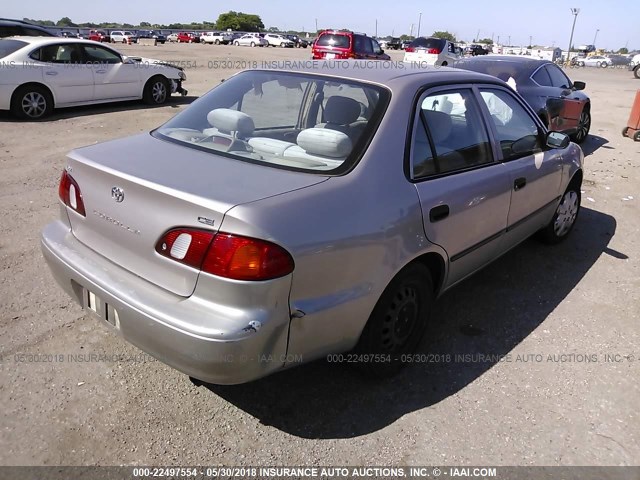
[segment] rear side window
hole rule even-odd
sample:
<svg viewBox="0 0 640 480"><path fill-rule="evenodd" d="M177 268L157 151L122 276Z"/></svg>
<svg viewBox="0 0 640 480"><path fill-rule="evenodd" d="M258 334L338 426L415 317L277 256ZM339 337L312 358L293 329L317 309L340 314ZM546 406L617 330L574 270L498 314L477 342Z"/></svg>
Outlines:
<svg viewBox="0 0 640 480"><path fill-rule="evenodd" d="M346 35L336 34L323 34L317 39L316 45L322 47L350 48L350 37Z"/></svg>
<svg viewBox="0 0 640 480"><path fill-rule="evenodd" d="M454 91L426 95L420 102L416 120L417 125L415 130L412 147L412 176L417 179L461 170L493 162L488 134L480 115L480 110L471 90L462 89Z"/></svg>
<svg viewBox="0 0 640 480"><path fill-rule="evenodd" d="M3 58L13 53L27 45L27 43L22 41L16 40L8 39L6 40L0 40L0 58Z"/></svg>

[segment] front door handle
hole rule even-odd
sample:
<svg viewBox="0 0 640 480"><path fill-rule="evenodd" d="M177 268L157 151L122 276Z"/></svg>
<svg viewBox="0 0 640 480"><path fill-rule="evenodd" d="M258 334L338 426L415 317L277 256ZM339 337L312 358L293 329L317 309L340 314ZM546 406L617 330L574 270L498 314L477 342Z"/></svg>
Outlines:
<svg viewBox="0 0 640 480"><path fill-rule="evenodd" d="M525 187L526 183L526 178L524 177L519 177L521 178L517 178L514 182L514 190L516 191L520 190Z"/></svg>
<svg viewBox="0 0 640 480"><path fill-rule="evenodd" d="M47 70L46 75L53 76L57 75L59 73L55 71L48 71Z"/></svg>
<svg viewBox="0 0 640 480"><path fill-rule="evenodd" d="M449 216L450 210L449 205L439 205L439 206L432 208L429 213L429 218L431 223L434 223L444 219Z"/></svg>

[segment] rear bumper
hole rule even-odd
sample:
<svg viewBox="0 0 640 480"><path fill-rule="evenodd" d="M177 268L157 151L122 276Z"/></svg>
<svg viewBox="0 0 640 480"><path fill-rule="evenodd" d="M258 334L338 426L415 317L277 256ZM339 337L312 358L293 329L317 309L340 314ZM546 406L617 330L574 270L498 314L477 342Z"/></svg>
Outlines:
<svg viewBox="0 0 640 480"><path fill-rule="evenodd" d="M221 384L236 384L251 381L280 369L285 363L289 317L287 302L273 302L273 308L253 309L238 313L229 308L229 315L222 317L221 312L226 308L194 295L188 298L177 296L119 267L80 243L72 234L67 224L61 221L55 221L44 228L41 241L43 254L56 280L64 290L88 311L89 291L97 298L95 305L96 314L128 341L161 361L186 374L207 382ZM280 294L289 294L284 282L270 288ZM249 327L250 322L259 328Z"/></svg>

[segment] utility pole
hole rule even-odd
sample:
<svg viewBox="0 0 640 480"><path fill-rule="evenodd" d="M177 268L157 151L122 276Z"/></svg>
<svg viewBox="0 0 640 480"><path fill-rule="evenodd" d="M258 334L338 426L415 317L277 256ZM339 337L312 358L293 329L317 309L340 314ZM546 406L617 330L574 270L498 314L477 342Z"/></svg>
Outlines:
<svg viewBox="0 0 640 480"><path fill-rule="evenodd" d="M591 43L595 46L594 47L596 46L596 40L599 30L598 28L595 33L593 43Z"/></svg>
<svg viewBox="0 0 640 480"><path fill-rule="evenodd" d="M567 64L570 60L571 49L572 45L574 32L577 16L579 13L580 9L578 8L570 8L571 12L574 17L573 22L570 39L569 45L567 53L567 60L566 58Z"/></svg>
<svg viewBox="0 0 640 480"><path fill-rule="evenodd" d="M318 20L319 19L315 18L315 32L313 33L317 34L318 30Z"/></svg>
<svg viewBox="0 0 640 480"><path fill-rule="evenodd" d="M528 37L530 38L529 45L531 47L533 46L532 41L532 36Z"/></svg>
<svg viewBox="0 0 640 480"><path fill-rule="evenodd" d="M478 42L479 41L480 29L479 29L476 36L475 41L476 42Z"/></svg>
<svg viewBox="0 0 640 480"><path fill-rule="evenodd" d="M413 37L414 24L412 23L410 26L410 37Z"/></svg>
<svg viewBox="0 0 640 480"><path fill-rule="evenodd" d="M420 35L421 26L421 22L422 12L420 12L419 15L419 19L417 33L417 37L421 36Z"/></svg>
<svg viewBox="0 0 640 480"><path fill-rule="evenodd" d="M379 37L378 36L378 22L376 17L375 22L375 38Z"/></svg>

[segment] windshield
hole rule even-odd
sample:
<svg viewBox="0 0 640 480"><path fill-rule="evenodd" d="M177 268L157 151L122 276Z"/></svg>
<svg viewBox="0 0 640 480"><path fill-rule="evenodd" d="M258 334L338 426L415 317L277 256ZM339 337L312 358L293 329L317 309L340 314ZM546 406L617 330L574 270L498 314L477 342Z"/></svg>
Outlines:
<svg viewBox="0 0 640 480"><path fill-rule="evenodd" d="M154 135L194 148L246 161L284 168L321 173L342 173L350 169L361 156L378 124L389 100L390 93L382 87L332 77L286 72L245 71L226 81L195 102L186 110L155 131Z"/></svg>
<svg viewBox="0 0 640 480"><path fill-rule="evenodd" d="M13 53L27 45L27 43L23 41L10 39L2 39L0 42L0 58L3 58Z"/></svg>

